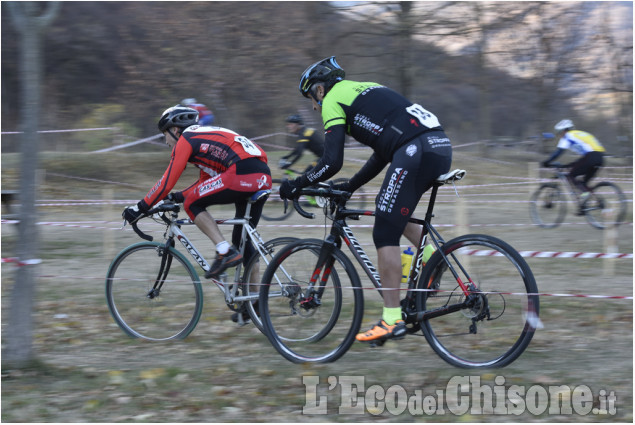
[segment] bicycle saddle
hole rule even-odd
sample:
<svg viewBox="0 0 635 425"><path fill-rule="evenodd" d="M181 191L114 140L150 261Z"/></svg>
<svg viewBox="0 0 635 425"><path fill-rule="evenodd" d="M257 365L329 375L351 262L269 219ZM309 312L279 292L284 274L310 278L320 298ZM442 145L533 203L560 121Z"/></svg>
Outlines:
<svg viewBox="0 0 635 425"><path fill-rule="evenodd" d="M272 191L268 189L266 190L260 190L255 193L249 197L249 203L254 203L258 201L264 197L268 197L271 192Z"/></svg>
<svg viewBox="0 0 635 425"><path fill-rule="evenodd" d="M439 176L435 181L436 185L441 185L453 183L462 179L466 174L466 170L458 169L449 172L445 174Z"/></svg>

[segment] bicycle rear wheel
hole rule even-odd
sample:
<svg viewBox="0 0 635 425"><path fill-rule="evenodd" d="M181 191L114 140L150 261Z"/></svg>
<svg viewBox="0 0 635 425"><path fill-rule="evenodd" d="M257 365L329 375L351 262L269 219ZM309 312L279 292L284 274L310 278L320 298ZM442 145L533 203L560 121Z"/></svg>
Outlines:
<svg viewBox="0 0 635 425"><path fill-rule="evenodd" d="M182 339L191 333L199 321L203 306L203 292L198 276L191 264L176 249L170 248L164 262L163 252L166 245L154 242L143 242L128 247L118 254L111 264L107 274L105 290L108 307L112 316L119 327L131 337L156 340Z"/></svg>
<svg viewBox="0 0 635 425"><path fill-rule="evenodd" d="M618 186L610 182L600 182L591 189L591 193L588 199L586 199L582 205L582 209L589 224L599 229L603 229L618 226L625 218L627 209L626 198Z"/></svg>
<svg viewBox="0 0 635 425"><path fill-rule="evenodd" d="M280 198L279 193L279 189L282 179L272 179L273 186L269 197L265 203L261 216L264 220L271 221L282 221L291 215L294 210L293 206L287 201Z"/></svg>
<svg viewBox="0 0 635 425"><path fill-rule="evenodd" d="M245 296L254 297L259 297L261 277L264 266L259 255L254 255L245 267L241 281L241 291ZM289 244L299 239L292 237L281 237L265 242L264 248L268 253L269 262L271 262L271 258L282 248ZM242 304L247 312L251 320L258 329L264 333L257 303L257 298L253 301L247 301Z"/></svg>
<svg viewBox="0 0 635 425"><path fill-rule="evenodd" d="M545 183L538 188L531 197L529 208L532 221L536 224L544 228L553 228L558 226L563 221L566 214L566 197L561 192L558 184L554 183Z"/></svg>
<svg viewBox="0 0 635 425"><path fill-rule="evenodd" d="M456 311L421 321L422 330L426 339L435 352L447 362L457 367L472 368L504 367L519 357L527 347L540 324L539 315L539 300L536 283L530 268L517 251L501 240L487 235L466 235L454 239L444 244L442 250L459 277L471 289L471 295L466 298L450 268L439 252L435 252L426 265L417 289L426 290L416 293L417 312L446 309L453 305L464 305Z"/></svg>
<svg viewBox="0 0 635 425"><path fill-rule="evenodd" d="M317 239L305 239L292 244L280 250L267 268L263 277L259 305L263 327L271 343L278 352L288 360L296 363L311 362L321 363L334 361L340 357L350 348L360 327L363 314L363 298L359 277L351 261L337 248L325 264L318 265L318 258L324 242Z"/></svg>

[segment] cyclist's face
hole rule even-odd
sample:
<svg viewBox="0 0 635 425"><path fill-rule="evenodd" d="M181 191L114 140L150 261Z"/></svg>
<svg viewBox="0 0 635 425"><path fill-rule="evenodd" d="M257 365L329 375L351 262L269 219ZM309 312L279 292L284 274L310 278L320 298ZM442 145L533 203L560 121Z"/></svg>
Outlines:
<svg viewBox="0 0 635 425"><path fill-rule="evenodd" d="M325 91L323 86L321 85L315 85L315 86L311 88L311 97L313 108L316 111L320 112L322 111L322 107L321 103L324 97L324 93Z"/></svg>
<svg viewBox="0 0 635 425"><path fill-rule="evenodd" d="M178 128L174 127L172 128L167 130L163 132L165 139L166 144L171 148L174 148L177 142L180 135L178 132Z"/></svg>
<svg viewBox="0 0 635 425"><path fill-rule="evenodd" d="M300 125L296 123L288 123L286 124L287 128L287 131L294 134L297 133L300 128Z"/></svg>

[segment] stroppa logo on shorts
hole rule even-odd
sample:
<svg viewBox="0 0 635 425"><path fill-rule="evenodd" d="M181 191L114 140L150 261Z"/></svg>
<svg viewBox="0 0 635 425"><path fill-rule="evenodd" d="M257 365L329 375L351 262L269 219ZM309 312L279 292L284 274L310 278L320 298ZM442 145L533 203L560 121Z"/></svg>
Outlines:
<svg viewBox="0 0 635 425"><path fill-rule="evenodd" d="M391 177L385 190L382 192L378 206L380 211L391 212L395 202L395 200L400 190L402 184L405 178L408 173L408 171L401 168L396 168Z"/></svg>
<svg viewBox="0 0 635 425"><path fill-rule="evenodd" d="M222 179L219 175L215 177L207 180L199 187L199 196L201 196L208 193L216 190L224 186Z"/></svg>
<svg viewBox="0 0 635 425"><path fill-rule="evenodd" d="M411 157L417 152L417 146L413 144L411 145L409 145L406 149L406 154Z"/></svg>

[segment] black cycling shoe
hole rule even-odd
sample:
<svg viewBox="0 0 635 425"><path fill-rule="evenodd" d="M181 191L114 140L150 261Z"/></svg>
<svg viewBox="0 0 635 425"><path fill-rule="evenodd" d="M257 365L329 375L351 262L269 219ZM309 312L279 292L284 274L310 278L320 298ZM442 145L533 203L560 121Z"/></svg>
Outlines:
<svg viewBox="0 0 635 425"><path fill-rule="evenodd" d="M212 264L209 271L205 273L205 278L209 279L214 278L218 278L218 276L228 268L237 266L241 262L243 257L237 250L234 246L231 246L229 250L226 254L217 254L216 258Z"/></svg>
<svg viewBox="0 0 635 425"><path fill-rule="evenodd" d="M243 306L240 312L236 312L231 315L232 322L237 323L242 326L250 322L251 318L245 306ZM253 302L253 307L257 315L259 316L258 301Z"/></svg>

